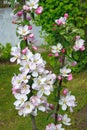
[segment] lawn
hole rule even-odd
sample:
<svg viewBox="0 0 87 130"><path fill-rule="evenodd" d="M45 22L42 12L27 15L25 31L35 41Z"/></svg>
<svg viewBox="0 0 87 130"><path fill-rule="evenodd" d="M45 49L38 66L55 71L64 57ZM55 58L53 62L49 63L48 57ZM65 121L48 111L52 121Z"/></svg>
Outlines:
<svg viewBox="0 0 87 130"><path fill-rule="evenodd" d="M0 130L32 130L31 125L31 121L29 116L25 117L22 117L18 116L17 112L14 107L13 103L15 100L11 92L11 87L12 89L11 83L11 79L14 73L18 73L18 66L14 65L6 64L0 64ZM78 106L75 109L74 113L72 114L71 115L73 119L72 122L72 127L66 128L66 130L87 130L87 126L85 122L87 122L87 111L84 109L87 108L87 70L83 72L78 73L80 74L74 74L74 79L68 83L67 84L68 87L76 97ZM49 123L46 118L47 118L47 114L43 113L39 113L37 117L36 116L36 121L38 126L38 130L45 130L45 125ZM49 101L53 100L52 96L51 94ZM86 117L84 116L82 115L86 115ZM50 121L51 123L51 118Z"/></svg>

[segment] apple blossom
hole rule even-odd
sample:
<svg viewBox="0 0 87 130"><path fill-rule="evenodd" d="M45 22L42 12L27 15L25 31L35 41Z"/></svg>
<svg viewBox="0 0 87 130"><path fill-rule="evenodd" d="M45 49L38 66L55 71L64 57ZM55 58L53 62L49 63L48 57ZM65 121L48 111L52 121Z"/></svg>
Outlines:
<svg viewBox="0 0 87 130"><path fill-rule="evenodd" d="M70 72L71 72L71 69L70 68L62 67L64 68L60 69L60 72L61 76L66 77L68 77Z"/></svg>
<svg viewBox="0 0 87 130"><path fill-rule="evenodd" d="M70 117L69 119L67 114L66 114L62 116L62 122L63 124L68 126L71 125L70 121L71 121Z"/></svg>
<svg viewBox="0 0 87 130"><path fill-rule="evenodd" d="M78 38L77 40L76 38L75 45L74 44L73 48L75 51L81 50L81 51L85 50L84 42L86 42L82 39Z"/></svg>
<svg viewBox="0 0 87 130"><path fill-rule="evenodd" d="M26 1L26 5L28 5L31 11L33 9L37 9L39 0L28 0L30 1Z"/></svg>
<svg viewBox="0 0 87 130"><path fill-rule="evenodd" d="M66 129L62 128L62 124L57 124L56 126L56 130L64 130Z"/></svg>
<svg viewBox="0 0 87 130"><path fill-rule="evenodd" d="M29 94L30 92L30 86L29 85L22 82L21 86L20 87L20 93L23 94L21 93L25 94Z"/></svg>
<svg viewBox="0 0 87 130"><path fill-rule="evenodd" d="M59 53L63 47L61 44L62 43L59 43L55 46L51 46L52 50L50 51L55 54L56 53ZM59 54L57 54L57 55L58 55Z"/></svg>
<svg viewBox="0 0 87 130"><path fill-rule="evenodd" d="M18 107L22 106L27 99L27 98L26 94L19 94L17 93L14 95L17 100L14 102L14 104L17 108Z"/></svg>
<svg viewBox="0 0 87 130"><path fill-rule="evenodd" d="M56 24L61 25L65 25L66 23L66 17L62 17L60 18L56 20L55 19Z"/></svg>
<svg viewBox="0 0 87 130"><path fill-rule="evenodd" d="M52 123L50 124L47 126L46 125L46 130L56 130L56 128L55 124Z"/></svg>
<svg viewBox="0 0 87 130"><path fill-rule="evenodd" d="M11 55L14 57L10 58L11 63L12 62L15 62L17 59L17 64L21 63L20 62L21 55L20 50L20 48L16 47L12 47L11 50Z"/></svg>
<svg viewBox="0 0 87 130"><path fill-rule="evenodd" d="M30 32L30 31L27 25L23 26L19 26L17 30L17 33L20 35L25 36L29 34Z"/></svg>
<svg viewBox="0 0 87 130"><path fill-rule="evenodd" d="M23 10L27 11L31 11L30 10L29 6L25 5L23 6Z"/></svg>
<svg viewBox="0 0 87 130"><path fill-rule="evenodd" d="M59 99L59 103L62 107L62 110L66 111L65 110L69 107L71 112L74 110L72 108L76 106L76 104L75 99L76 101L75 96L69 94L71 93L69 91L66 96L61 96L60 101Z"/></svg>
<svg viewBox="0 0 87 130"><path fill-rule="evenodd" d="M56 125L52 123L50 124L47 126L46 125L46 130L64 130L66 129L62 128L62 124L58 124Z"/></svg>
<svg viewBox="0 0 87 130"><path fill-rule="evenodd" d="M61 71L57 79L56 75L52 73L53 72L45 69L46 61L44 61L39 53L34 54L30 51L28 47L29 47L33 50L37 50L37 48L35 45L29 44L34 42L35 41L34 34L29 31L33 28L29 20L32 20L30 12L32 15L34 10L36 14L41 14L43 10L43 7L39 6L38 8L38 4L39 0L28 0L30 1L26 1L25 5L23 6L23 10L19 11L14 17L15 17L15 23L20 23L18 27L17 28L17 32L22 40L27 42L26 47L21 50L22 47L18 46L11 49L11 54L13 57L9 60L12 62L17 61L20 65L19 69L20 73L18 75L14 75L11 82L12 84L12 93L13 93L16 100L14 103L15 107L18 111L19 116L23 115L24 117L30 114L31 115L36 116L38 111L39 110L43 112L48 112L52 110L54 114L55 121L56 119L55 124L52 123L46 126L46 130L64 130L66 129L62 128L62 124L68 126L72 124L70 122L71 120L66 113L64 116L58 113L60 109L61 108L55 109L58 107L47 102L47 96L49 96L54 89L54 85L53 87L54 82L59 87L58 89L58 93L60 90L61 84L64 78L63 77L67 78L67 80L72 80L72 78L71 69L66 67L72 64L68 59L67 52L66 48L63 48L62 44L60 43L51 47L51 53L48 55L50 56L54 55L56 57L55 59L59 60L59 61L62 66L59 71ZM61 106L63 111L67 110L68 107L72 113L74 107L76 106L76 102L75 96L71 95L71 94L67 89L63 89L63 96L57 95L60 97L57 97L58 99L57 105ZM84 42L86 42L78 36L76 38L75 44L73 48L76 51L81 50L81 51L85 50ZM67 12L66 14L65 12L64 17L60 17L59 19L55 20L56 24L53 26L61 25L65 25L68 17L68 16ZM20 24L23 22L23 18L29 22L30 23L26 25L24 24ZM25 13L26 18L20 16ZM57 120L55 117L57 112ZM69 55L70 59L71 58L73 56ZM63 60L64 53L66 55L65 56ZM63 61L64 59L64 64L63 65ZM57 123L58 120L58 125Z"/></svg>
<svg viewBox="0 0 87 130"><path fill-rule="evenodd" d="M28 101L24 103L23 106L22 106L18 108L16 109L18 109L18 113L21 117L22 114L24 117L31 113L32 113L32 112L34 109L34 107L32 103Z"/></svg>

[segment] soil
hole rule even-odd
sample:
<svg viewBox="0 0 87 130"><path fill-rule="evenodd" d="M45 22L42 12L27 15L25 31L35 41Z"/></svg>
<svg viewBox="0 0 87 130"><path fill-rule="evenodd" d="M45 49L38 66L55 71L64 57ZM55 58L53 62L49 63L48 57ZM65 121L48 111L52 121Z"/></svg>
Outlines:
<svg viewBox="0 0 87 130"><path fill-rule="evenodd" d="M83 109L78 112L76 116L77 124L77 126L78 130L87 130L87 104Z"/></svg>

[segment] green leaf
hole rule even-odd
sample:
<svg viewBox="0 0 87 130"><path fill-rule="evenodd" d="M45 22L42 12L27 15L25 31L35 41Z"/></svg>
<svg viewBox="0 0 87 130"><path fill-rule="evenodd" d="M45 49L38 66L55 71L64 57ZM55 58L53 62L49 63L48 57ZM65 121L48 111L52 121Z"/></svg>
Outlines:
<svg viewBox="0 0 87 130"><path fill-rule="evenodd" d="M11 0L11 8L15 8L14 7L15 0Z"/></svg>
<svg viewBox="0 0 87 130"><path fill-rule="evenodd" d="M53 111L49 113L47 117L47 122L51 116L54 112L55 111Z"/></svg>
<svg viewBox="0 0 87 130"><path fill-rule="evenodd" d="M23 50L26 46L26 41L22 40L20 44L21 50Z"/></svg>

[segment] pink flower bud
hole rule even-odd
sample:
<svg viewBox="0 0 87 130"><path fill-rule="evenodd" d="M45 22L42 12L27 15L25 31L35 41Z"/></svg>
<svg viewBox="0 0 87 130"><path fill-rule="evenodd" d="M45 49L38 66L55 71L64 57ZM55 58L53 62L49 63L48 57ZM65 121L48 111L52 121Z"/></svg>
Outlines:
<svg viewBox="0 0 87 130"><path fill-rule="evenodd" d="M31 30L32 30L32 25L28 26L28 29Z"/></svg>
<svg viewBox="0 0 87 130"><path fill-rule="evenodd" d="M54 55L51 53L48 54L49 58L50 57Z"/></svg>
<svg viewBox="0 0 87 130"><path fill-rule="evenodd" d="M29 36L29 38L34 38L34 34L32 32Z"/></svg>
<svg viewBox="0 0 87 130"><path fill-rule="evenodd" d="M27 38L26 36L22 38L24 39L22 40L25 40L26 42Z"/></svg>
<svg viewBox="0 0 87 130"><path fill-rule="evenodd" d="M16 93L16 89L14 88L12 88L12 94L15 94Z"/></svg>
<svg viewBox="0 0 87 130"><path fill-rule="evenodd" d="M72 80L73 76L72 78L72 74L69 74L68 77L68 81Z"/></svg>
<svg viewBox="0 0 87 130"><path fill-rule="evenodd" d="M25 55L27 51L28 48L26 46L26 48L22 50L22 54L24 54Z"/></svg>
<svg viewBox="0 0 87 130"><path fill-rule="evenodd" d="M76 66L77 64L77 62L75 61L71 63L71 66Z"/></svg>
<svg viewBox="0 0 87 130"><path fill-rule="evenodd" d="M65 53L66 50L64 48L60 51L63 53Z"/></svg>
<svg viewBox="0 0 87 130"><path fill-rule="evenodd" d="M37 13L35 14L41 14L43 10L43 7L41 6L37 8L35 12Z"/></svg>
<svg viewBox="0 0 87 130"><path fill-rule="evenodd" d="M59 75L58 78L60 80L62 80L62 76Z"/></svg>
<svg viewBox="0 0 87 130"><path fill-rule="evenodd" d="M68 91L68 89L64 89L63 92L64 95L67 95Z"/></svg>
<svg viewBox="0 0 87 130"><path fill-rule="evenodd" d="M31 17L30 16L26 16L26 19L30 21L31 19Z"/></svg>
<svg viewBox="0 0 87 130"><path fill-rule="evenodd" d="M23 13L23 11L20 11L16 14L20 17L21 17Z"/></svg>
<svg viewBox="0 0 87 130"><path fill-rule="evenodd" d="M80 39L80 36L78 34L76 37L76 40Z"/></svg>
<svg viewBox="0 0 87 130"><path fill-rule="evenodd" d="M35 46L32 46L33 50L37 51L35 50L39 49Z"/></svg>
<svg viewBox="0 0 87 130"><path fill-rule="evenodd" d="M64 16L67 20L68 17L68 13L65 13Z"/></svg>
<svg viewBox="0 0 87 130"><path fill-rule="evenodd" d="M53 110L55 109L53 108L55 108L53 104L49 104L49 108Z"/></svg>
<svg viewBox="0 0 87 130"><path fill-rule="evenodd" d="M62 121L62 116L59 115L58 117L58 121Z"/></svg>
<svg viewBox="0 0 87 130"><path fill-rule="evenodd" d="M57 51L54 55L56 57L60 56L59 55Z"/></svg>
<svg viewBox="0 0 87 130"><path fill-rule="evenodd" d="M26 11L30 11L30 10L29 6L25 5L24 4L23 9Z"/></svg>
<svg viewBox="0 0 87 130"><path fill-rule="evenodd" d="M82 51L86 50L85 49L85 46L83 46L79 49Z"/></svg>

